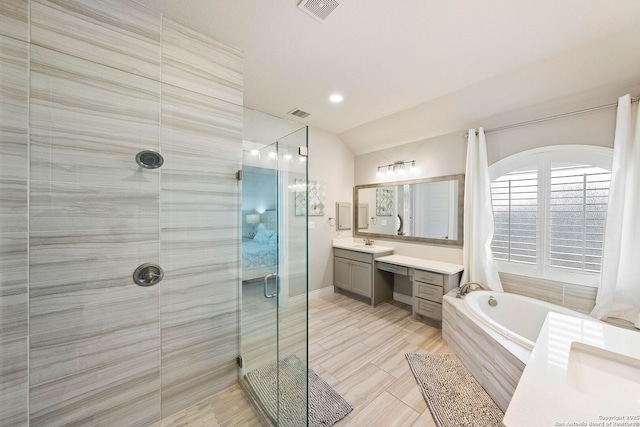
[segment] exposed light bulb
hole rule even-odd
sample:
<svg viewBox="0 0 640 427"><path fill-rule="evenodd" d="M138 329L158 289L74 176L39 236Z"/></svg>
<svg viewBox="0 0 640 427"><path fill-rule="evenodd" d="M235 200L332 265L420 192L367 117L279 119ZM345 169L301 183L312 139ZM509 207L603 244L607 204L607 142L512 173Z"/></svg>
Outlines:
<svg viewBox="0 0 640 427"><path fill-rule="evenodd" d="M292 156L291 154L287 154L284 156L285 160L290 161L292 160Z"/></svg>
<svg viewBox="0 0 640 427"><path fill-rule="evenodd" d="M409 173L416 173L417 171L416 164L415 166L415 161L412 161L412 163L409 170Z"/></svg>
<svg viewBox="0 0 640 427"><path fill-rule="evenodd" d="M329 100L333 103L339 103L343 101L343 96L339 94L334 94L330 96Z"/></svg>
<svg viewBox="0 0 640 427"><path fill-rule="evenodd" d="M276 152L272 151L271 152L270 151L268 155L271 159L275 159L277 155Z"/></svg>
<svg viewBox="0 0 640 427"><path fill-rule="evenodd" d="M306 157L304 156L300 156L299 159L300 162L302 163L306 162Z"/></svg>
<svg viewBox="0 0 640 427"><path fill-rule="evenodd" d="M260 154L259 150L256 149L252 149L250 153L252 154L250 155L257 156Z"/></svg>

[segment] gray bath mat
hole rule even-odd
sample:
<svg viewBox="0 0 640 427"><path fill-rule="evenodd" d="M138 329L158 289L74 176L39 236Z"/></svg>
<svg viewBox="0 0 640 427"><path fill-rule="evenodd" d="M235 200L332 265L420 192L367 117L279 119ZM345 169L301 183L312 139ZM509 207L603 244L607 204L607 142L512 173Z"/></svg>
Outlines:
<svg viewBox="0 0 640 427"><path fill-rule="evenodd" d="M421 354L407 353L406 357L415 377L422 394L425 399L438 427L489 426L501 427L504 414L458 358L455 354Z"/></svg>
<svg viewBox="0 0 640 427"><path fill-rule="evenodd" d="M277 387L276 380L276 363L270 364L247 373L245 377L253 393L269 417L276 425L288 427L297 427L307 425L304 412L299 409L306 407L306 395L305 391L306 379L308 374L309 387L308 416L309 426L318 427L332 426L350 413L353 409L349 403L311 369L306 369L305 364L294 355L279 361L279 376L280 394L279 405L276 396ZM278 408L279 407L279 418L276 423Z"/></svg>

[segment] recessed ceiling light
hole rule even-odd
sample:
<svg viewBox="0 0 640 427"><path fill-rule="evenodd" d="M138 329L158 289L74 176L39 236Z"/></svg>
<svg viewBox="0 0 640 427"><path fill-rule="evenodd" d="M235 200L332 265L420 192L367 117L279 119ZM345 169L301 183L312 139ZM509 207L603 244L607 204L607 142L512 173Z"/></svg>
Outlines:
<svg viewBox="0 0 640 427"><path fill-rule="evenodd" d="M330 96L329 100L334 103L338 103L343 101L343 96L339 94L334 94Z"/></svg>

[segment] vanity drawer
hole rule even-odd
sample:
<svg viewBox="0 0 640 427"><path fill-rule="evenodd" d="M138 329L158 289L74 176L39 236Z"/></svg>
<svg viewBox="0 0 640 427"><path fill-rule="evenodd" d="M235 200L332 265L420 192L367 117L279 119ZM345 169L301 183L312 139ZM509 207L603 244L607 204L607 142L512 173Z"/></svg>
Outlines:
<svg viewBox="0 0 640 427"><path fill-rule="evenodd" d="M334 254L335 256L361 262L372 263L373 258L372 254L357 251L347 250L339 248L334 248Z"/></svg>
<svg viewBox="0 0 640 427"><path fill-rule="evenodd" d="M414 298L414 312L420 315L428 317L434 319L438 320L442 320L442 305L437 303L425 300L418 298Z"/></svg>
<svg viewBox="0 0 640 427"><path fill-rule="evenodd" d="M376 262L376 267L381 270L393 273L407 276L408 274L408 268L403 266L396 265L383 262Z"/></svg>
<svg viewBox="0 0 640 427"><path fill-rule="evenodd" d="M444 282L444 276L440 274L416 269L414 273L413 279L417 281L429 283L438 286L442 287Z"/></svg>
<svg viewBox="0 0 640 427"><path fill-rule="evenodd" d="M440 303L442 303L443 293L442 287L427 284L418 282L414 282L414 292L416 297Z"/></svg>

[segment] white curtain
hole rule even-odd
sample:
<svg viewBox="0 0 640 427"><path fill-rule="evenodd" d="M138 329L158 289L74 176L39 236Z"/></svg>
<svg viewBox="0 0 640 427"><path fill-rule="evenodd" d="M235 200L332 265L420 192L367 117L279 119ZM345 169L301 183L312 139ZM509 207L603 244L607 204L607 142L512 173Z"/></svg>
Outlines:
<svg viewBox="0 0 640 427"><path fill-rule="evenodd" d="M478 283L486 289L497 291L503 290L490 246L494 231L494 223L493 210L491 201L490 184L484 129L480 128L477 136L475 129L469 129L466 165L464 208L464 238L463 251L464 271L460 283L474 282Z"/></svg>
<svg viewBox="0 0 640 427"><path fill-rule="evenodd" d="M608 205L601 276L601 282L592 316L601 319L613 317L636 322L640 311L640 128L640 118L637 104L632 107L630 94L619 98L617 112L611 182Z"/></svg>

